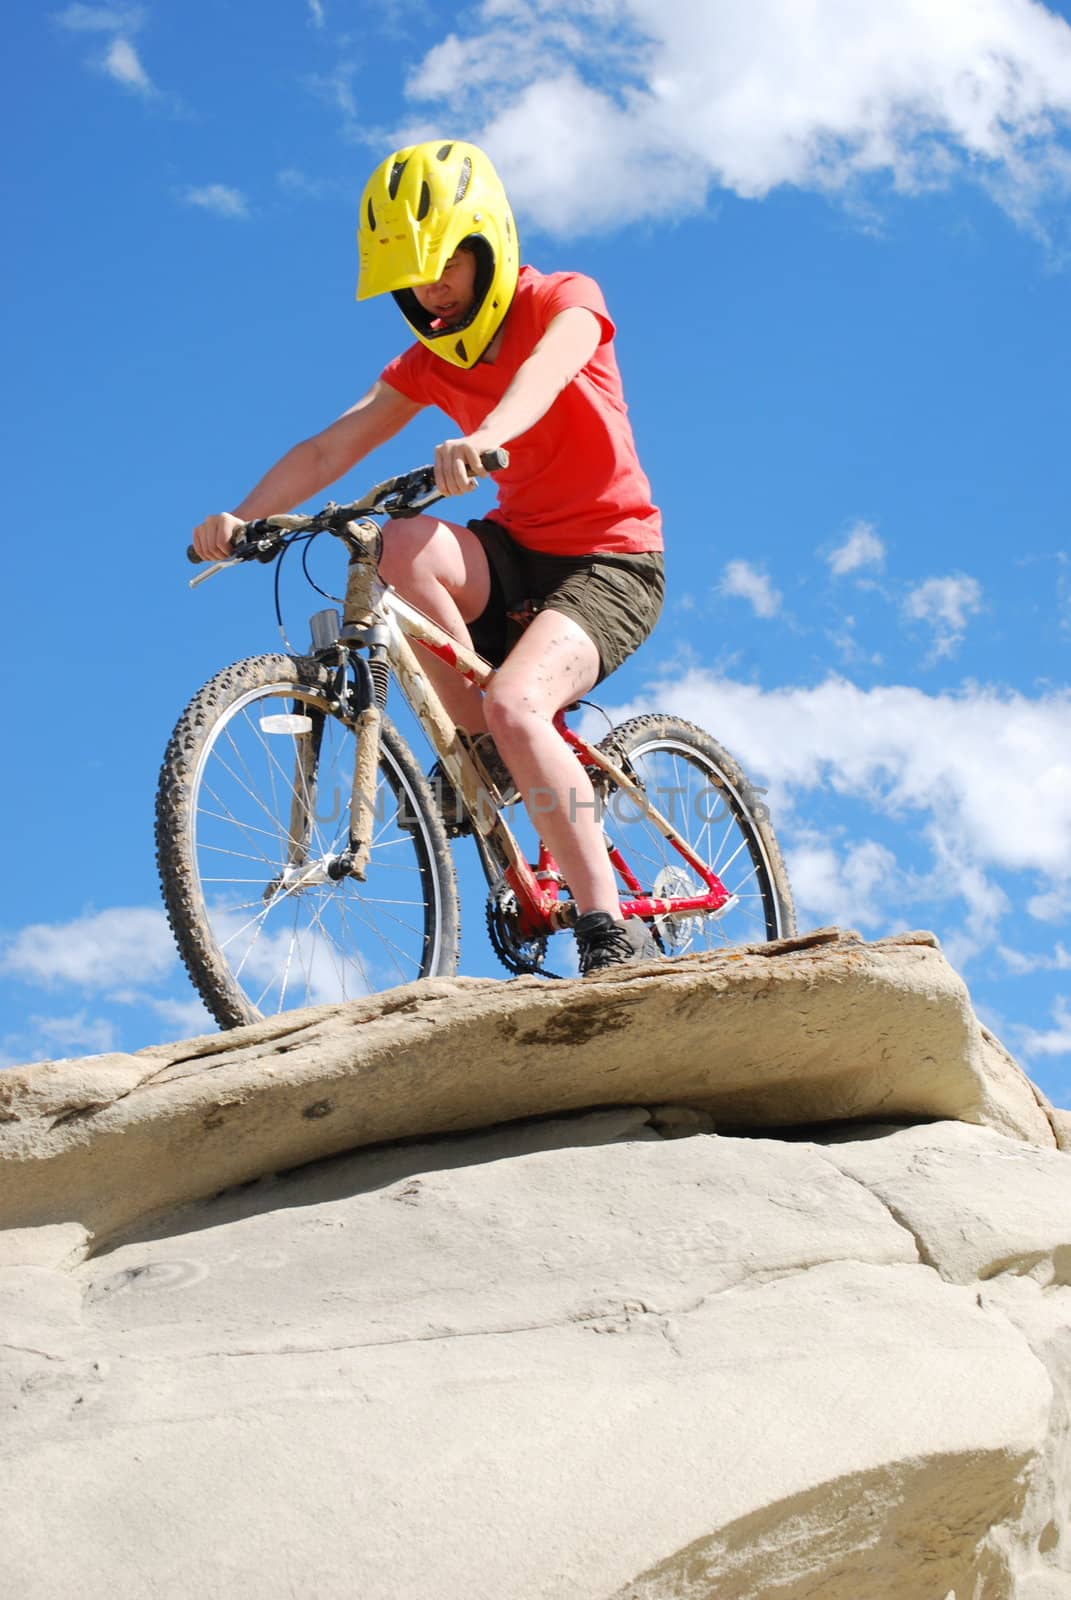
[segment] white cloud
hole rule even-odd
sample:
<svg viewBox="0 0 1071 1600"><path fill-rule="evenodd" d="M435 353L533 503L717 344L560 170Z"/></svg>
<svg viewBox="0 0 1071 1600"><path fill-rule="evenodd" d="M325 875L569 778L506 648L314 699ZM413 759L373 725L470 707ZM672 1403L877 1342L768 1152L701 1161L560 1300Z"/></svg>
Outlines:
<svg viewBox="0 0 1071 1600"><path fill-rule="evenodd" d="M1055 883L1054 885L1032 896L1027 900L1026 908L1030 916L1045 923L1058 923L1071 919L1071 882Z"/></svg>
<svg viewBox="0 0 1071 1600"><path fill-rule="evenodd" d="M0 1047L0 1069L28 1065L62 1056L106 1053L116 1048L116 1036L114 1026L107 1018L91 1015L83 1009L71 1015L50 1016L32 1015L26 1018L18 1031L5 1036Z"/></svg>
<svg viewBox="0 0 1071 1600"><path fill-rule="evenodd" d="M881 653L873 649L869 637L865 646L861 644L856 634L857 622L856 618L848 613L840 618L837 627L826 630L826 635L839 653L842 660L847 663L865 663L872 667L880 667L883 659Z"/></svg>
<svg viewBox="0 0 1071 1600"><path fill-rule="evenodd" d="M836 924L862 929L879 927L885 920L892 890L900 875L895 856L885 847L869 839L840 850L817 834L807 833L788 852L787 866L794 896L802 925Z"/></svg>
<svg viewBox="0 0 1071 1600"><path fill-rule="evenodd" d="M966 841L934 820L925 829L934 860L930 873L918 882L916 896L942 906L957 901L962 901L965 913L962 926L944 930L943 940L946 956L955 967L963 968L973 956L990 945L998 938L1001 921L1011 908L1009 896L992 875L990 862L977 858Z"/></svg>
<svg viewBox="0 0 1071 1600"><path fill-rule="evenodd" d="M291 995L297 982L305 984L306 1004L325 1004L358 997L371 991L360 970L342 965L337 945L324 932L310 923L301 933L284 926L270 932L256 916L220 905L211 908L212 933L232 964L241 966L242 980L249 992L277 994L280 987L288 984ZM391 981L384 972L384 982Z"/></svg>
<svg viewBox="0 0 1071 1600"><path fill-rule="evenodd" d="M329 74L308 76L305 81L310 90L323 102L340 111L347 124L352 125L358 121L358 109L353 87L355 68L352 62L339 62Z"/></svg>
<svg viewBox="0 0 1071 1600"><path fill-rule="evenodd" d="M287 194L307 199L320 199L333 188L332 179L313 179L301 169L291 166L279 170L275 178L280 188Z"/></svg>
<svg viewBox="0 0 1071 1600"><path fill-rule="evenodd" d="M172 1037L186 1037L216 1031L218 1026L201 1000L195 997L182 1000L155 996L150 992L136 988L123 988L109 991L107 998L113 1004L129 1006L143 1006L157 1015L172 1029L178 1030Z"/></svg>
<svg viewBox="0 0 1071 1600"><path fill-rule="evenodd" d="M249 216L248 202L240 190L220 183L215 183L202 186L187 188L182 196L185 202L229 219L246 220Z"/></svg>
<svg viewBox="0 0 1071 1600"><path fill-rule="evenodd" d="M324 7L321 0L307 0L311 22L318 28L322 28L325 24L325 16Z"/></svg>
<svg viewBox="0 0 1071 1600"><path fill-rule="evenodd" d="M147 1004L167 1023L178 1030L181 1038L217 1031L218 1025L201 1000L196 998L184 1001L148 998Z"/></svg>
<svg viewBox="0 0 1071 1600"><path fill-rule="evenodd" d="M746 599L759 617L769 618L775 616L780 609L782 597L779 591L773 586L769 577L744 560L735 560L727 564L718 587L721 594Z"/></svg>
<svg viewBox="0 0 1071 1600"><path fill-rule="evenodd" d="M1051 1029L1041 1030L1030 1028L1021 1028L1016 1030L1017 1041L1020 1049L1029 1056L1057 1056L1071 1053L1071 1005L1064 997L1059 997L1054 1005L1052 1015L1054 1025Z"/></svg>
<svg viewBox="0 0 1071 1600"><path fill-rule="evenodd" d="M912 619L921 621L930 627L933 633L933 653L937 657L949 655L962 640L970 616L982 610L982 590L977 580L964 573L927 579L909 591L904 602L905 613Z"/></svg>
<svg viewBox="0 0 1071 1600"><path fill-rule="evenodd" d="M792 846L793 824L812 815L822 793L869 807L888 830L902 824L904 863L911 863L914 877L894 890L898 913L921 902L962 907L965 920L963 954L998 941L1000 921L1009 908L1009 898L993 874L1022 871L1040 876L1035 902L1048 893L1064 893L1071 874L1071 691L1054 692L1033 699L1016 692L972 686L958 694L929 695L916 688L896 685L865 689L835 677L815 686L769 690L693 668L652 686L640 700L612 710L613 719L654 710L670 711L708 728L740 761L752 780L770 786L773 820L784 845ZM844 887L859 895L864 917L879 906L877 881L864 875L877 856L860 856L852 868L819 855L804 859L817 909L830 905ZM813 852L813 824L808 823L800 844Z"/></svg>
<svg viewBox="0 0 1071 1600"><path fill-rule="evenodd" d="M100 990L124 983L154 981L166 975L179 959L163 912L146 907L110 908L63 923L31 925L8 937L0 950L0 970L34 984L49 985L66 982Z"/></svg>
<svg viewBox="0 0 1071 1600"><path fill-rule="evenodd" d="M999 946L999 953L1011 973L1017 976L1024 976L1043 971L1062 971L1071 970L1071 953L1063 943L1058 941L1050 952L1023 952L1007 946Z"/></svg>
<svg viewBox="0 0 1071 1600"><path fill-rule="evenodd" d="M109 1051L114 1047L115 1029L107 1019L90 1016L83 1010L73 1015L56 1017L30 1016L28 1025L35 1030L39 1040L49 1049L57 1048L65 1052L96 1053Z"/></svg>
<svg viewBox="0 0 1071 1600"><path fill-rule="evenodd" d="M859 521L852 528L844 543L831 552L827 559L833 576L843 576L866 567L881 567L885 558L885 546L870 522Z"/></svg>
<svg viewBox="0 0 1071 1600"><path fill-rule="evenodd" d="M133 33L141 27L144 19L144 9L134 6L128 7L98 6L76 3L68 6L61 12L53 14L53 21L60 26L71 31L82 32Z"/></svg>
<svg viewBox="0 0 1071 1600"><path fill-rule="evenodd" d="M496 158L522 212L550 232L565 234L615 226L642 217L675 217L703 209L712 186L757 199L779 185L847 194L875 174L907 193L944 185L960 174L986 184L1011 213L1027 220L1046 197L1064 195L1071 181L1065 138L1071 103L1071 27L1038 0L892 0L882 5L850 5L841 0L651 0L576 0L567 8L541 0L482 0L463 33L452 33L425 57L407 86L413 100L463 118Z"/></svg>
<svg viewBox="0 0 1071 1600"><path fill-rule="evenodd" d="M102 69L117 82L140 93L148 95L155 92L154 86L144 68L134 46L124 37L116 37L111 43L101 63Z"/></svg>
<svg viewBox="0 0 1071 1600"><path fill-rule="evenodd" d="M90 34L108 34L112 36L103 54L94 53L86 63L93 69L103 73L127 88L147 98L159 98L160 92L152 81L130 37L144 24L145 12L141 6L120 6L73 4L51 18L57 25L71 32Z"/></svg>

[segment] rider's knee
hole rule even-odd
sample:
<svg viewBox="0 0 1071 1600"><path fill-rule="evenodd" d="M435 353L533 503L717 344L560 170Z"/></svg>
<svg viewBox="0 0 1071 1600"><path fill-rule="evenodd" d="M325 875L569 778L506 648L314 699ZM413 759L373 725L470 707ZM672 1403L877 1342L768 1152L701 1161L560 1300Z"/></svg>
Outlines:
<svg viewBox="0 0 1071 1600"><path fill-rule="evenodd" d="M508 742L511 736L523 735L524 731L531 728L533 719L539 720L539 714L522 684L501 684L493 678L485 691L483 705L485 719L489 730L494 737Z"/></svg>
<svg viewBox="0 0 1071 1600"><path fill-rule="evenodd" d="M397 587L410 575L434 538L438 525L435 519L427 516L417 516L410 518L390 519L382 525L383 544L378 566L381 575L385 581Z"/></svg>

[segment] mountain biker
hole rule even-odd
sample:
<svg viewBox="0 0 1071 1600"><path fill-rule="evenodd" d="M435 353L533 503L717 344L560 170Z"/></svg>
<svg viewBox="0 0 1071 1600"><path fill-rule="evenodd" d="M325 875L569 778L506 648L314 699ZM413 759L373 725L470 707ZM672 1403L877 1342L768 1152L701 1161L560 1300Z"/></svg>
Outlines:
<svg viewBox="0 0 1071 1600"><path fill-rule="evenodd" d="M435 449L435 484L449 497L466 493L483 474L480 453L508 446L509 466L493 475L501 495L494 511L465 526L428 514L386 524L380 573L399 593L463 642L470 642L498 669L483 694L425 651L421 661L455 723L473 735L488 732L576 899L579 969L585 973L660 954L644 923L624 919L588 776L552 725L556 713L585 694L642 643L660 614L664 584L660 516L637 458L612 343L615 330L596 282L580 274L520 267L515 224L504 189L486 153L466 142L437 140L396 151L375 170L362 195L357 238L360 262L357 299L391 292L417 341L390 363L357 403L333 423L286 453L231 512L210 516L195 529L192 540L203 559L223 558L242 523L291 509L334 482L430 404L441 408L460 431ZM443 813L462 831L456 796L447 795ZM485 744L485 765L497 753Z"/></svg>

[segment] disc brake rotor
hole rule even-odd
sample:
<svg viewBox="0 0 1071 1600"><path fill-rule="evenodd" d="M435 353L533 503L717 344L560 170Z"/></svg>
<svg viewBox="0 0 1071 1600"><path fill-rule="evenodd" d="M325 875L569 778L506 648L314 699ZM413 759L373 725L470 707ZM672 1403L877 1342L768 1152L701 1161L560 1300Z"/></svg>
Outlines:
<svg viewBox="0 0 1071 1600"><path fill-rule="evenodd" d="M700 925L703 920L702 914L687 912L657 916L653 919L661 937L667 953L680 954L686 951L698 934ZM702 893L704 889L693 876L677 865L667 865L656 877L652 891L653 898L691 897Z"/></svg>

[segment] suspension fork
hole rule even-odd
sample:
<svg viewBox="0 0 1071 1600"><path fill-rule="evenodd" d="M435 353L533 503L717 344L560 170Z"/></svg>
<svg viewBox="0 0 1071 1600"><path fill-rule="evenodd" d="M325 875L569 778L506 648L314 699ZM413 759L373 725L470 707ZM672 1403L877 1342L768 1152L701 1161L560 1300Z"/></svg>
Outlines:
<svg viewBox="0 0 1071 1600"><path fill-rule="evenodd" d="M371 850L376 817L376 805L383 713L389 672L385 642L373 636L386 630L372 628L364 630L369 656L350 654L353 675L351 723L355 736L355 754L350 796L347 848L327 866L328 875L336 881L348 875L365 882Z"/></svg>
<svg viewBox="0 0 1071 1600"><path fill-rule="evenodd" d="M362 712L374 701L380 707L386 699L386 661L381 662L379 677L383 679L382 694L375 685L377 680L366 661L343 648L339 650L334 681L327 693L329 711L321 711L299 701L293 702L292 711L307 718L312 726L295 736L295 760L287 843L287 865L300 869L308 863L319 793L319 772L325 721L329 712L340 712L346 722L360 729ZM355 849L354 830L351 825L348 850L328 866L329 873L336 878L347 874ZM374 764L378 764L378 723L369 741L374 745ZM355 683L352 692L347 682L347 667L354 671ZM358 836L370 841L371 831L369 826ZM333 870L339 860L347 863L340 870ZM373 806L375 785L373 778L372 799Z"/></svg>
<svg viewBox="0 0 1071 1600"><path fill-rule="evenodd" d="M307 862L311 840L312 826L317 800L319 762L324 729L325 713L312 710L296 700L292 708L294 713L306 716L311 724L310 729L295 736L295 768L292 786L287 848L287 866L302 868Z"/></svg>
<svg viewBox="0 0 1071 1600"><path fill-rule="evenodd" d="M365 881L373 838L383 712L389 679L388 629L375 621L373 592L381 537L377 524L367 521L347 524L345 540L351 551L343 616L342 645L347 648L354 673L353 688L355 755L349 810L348 846L328 867L328 875L336 881L348 876ZM353 646L365 646L368 655L356 652Z"/></svg>

